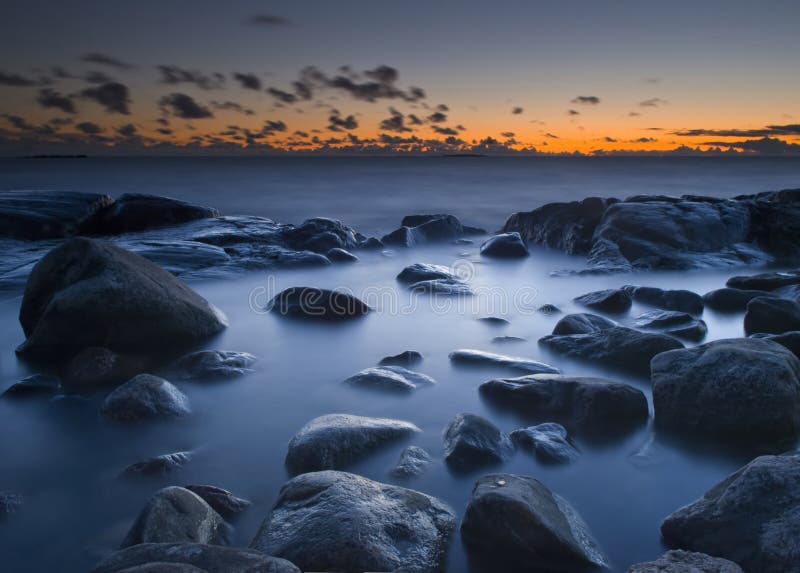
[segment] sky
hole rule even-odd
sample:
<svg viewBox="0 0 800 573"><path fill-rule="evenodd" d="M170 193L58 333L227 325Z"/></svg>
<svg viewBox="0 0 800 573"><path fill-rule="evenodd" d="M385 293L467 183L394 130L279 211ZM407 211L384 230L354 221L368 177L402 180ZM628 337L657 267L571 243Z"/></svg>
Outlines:
<svg viewBox="0 0 800 573"><path fill-rule="evenodd" d="M681 153L800 154L800 1L521 1L247 0L141 0L134 2L3 0L0 13L0 155L51 153L136 154L416 153L589 154Z"/></svg>

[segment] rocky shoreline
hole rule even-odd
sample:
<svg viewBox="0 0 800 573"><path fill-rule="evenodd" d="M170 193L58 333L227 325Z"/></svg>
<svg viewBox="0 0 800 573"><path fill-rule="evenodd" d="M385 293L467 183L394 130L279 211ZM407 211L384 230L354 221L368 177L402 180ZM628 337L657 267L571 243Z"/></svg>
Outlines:
<svg viewBox="0 0 800 573"><path fill-rule="evenodd" d="M228 326L225 314L182 282L189 279L230 276L247 270L350 263L361 249L408 248L434 242L462 244L482 236L481 257L508 259L529 257L531 244L588 256L586 274L795 262L800 244L800 189L727 199L634 197L621 201L593 198L512 215L499 234L490 237L450 215L410 215L384 237L367 237L337 221L320 218L289 226L258 217L221 216L216 210L159 197L24 192L0 193L3 256L0 269L0 288L15 295L24 286L19 318L26 338L16 352L42 371L7 389L3 399L29 399L60 394L105 394L100 413L109 424L135 424L192 416L191 403L176 384L234 378L245 374L257 357L230 350L196 350ZM586 293L574 301L591 312L566 314L539 343L554 356L595 364L651 382L655 432L722 447L746 445L759 455L691 504L665 517L660 533L671 551L629 571L793 571L800 559L800 455L793 451L800 433L800 275L799 271L731 277L726 288L705 294L632 285ZM604 551L572 504L531 476L492 472L478 478L467 506L460 513L436 498L408 488L378 482L346 471L354 461L370 457L387 443L408 440L421 430L405 420L332 413L309 420L287 444L285 464L292 476L248 548L226 547L236 517L250 503L212 484L171 486L155 491L114 553L106 556L93 571L442 571L453 531L458 527L470 561L487 570L587 571L609 566ZM455 364L513 372L517 377L489 379L479 387L481 395L499 407L521 412L534 423L507 434L482 415L456 411L442 433L442 460L455 474L498 467L515 454L534 455L545 463L567 464L581 455L572 436L623 436L651 419L645 394L630 384L563 373L559 365L469 349L454 349L449 358ZM299 284L276 295L267 308L287 320L355 321L375 310L353 295ZM341 383L380 393L412 393L437 381L412 369L423 357L409 350L350 376ZM397 281L413 290L448 296L470 296L470 284L446 267L418 263L400 271ZM701 316L705 307L740 313L747 337L701 343L708 329ZM122 472L131 478L149 473L166 474L191 460L192 452L176 452L137 463ZM438 459L434 454L410 445L392 471L411 480ZM0 519L24 510L24 499L12 492L0 492ZM635 301L653 308L629 326L619 324Z"/></svg>

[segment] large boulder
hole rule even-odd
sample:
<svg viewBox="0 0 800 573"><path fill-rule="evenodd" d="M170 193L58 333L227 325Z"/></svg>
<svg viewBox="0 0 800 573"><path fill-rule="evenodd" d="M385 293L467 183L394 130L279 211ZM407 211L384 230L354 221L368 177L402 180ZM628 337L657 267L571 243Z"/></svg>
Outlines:
<svg viewBox="0 0 800 573"><path fill-rule="evenodd" d="M702 553L679 550L672 550L665 553L655 561L645 562L632 565L626 573L743 573L742 569L734 562Z"/></svg>
<svg viewBox="0 0 800 573"><path fill-rule="evenodd" d="M744 329L746 334L760 333L779 334L790 331L800 330L800 303L791 300L769 297L758 297L752 299L747 305L744 320Z"/></svg>
<svg viewBox="0 0 800 573"><path fill-rule="evenodd" d="M292 473L299 473L329 469L336 469L361 457L388 443L408 437L420 431L418 427L408 422L385 418L374 418L342 414L330 414L315 418L305 425L290 441L286 457L286 464Z"/></svg>
<svg viewBox="0 0 800 573"><path fill-rule="evenodd" d="M99 211L113 203L113 199L107 195L60 191L0 191L0 237L30 240L36 240L68 237L77 234Z"/></svg>
<svg viewBox="0 0 800 573"><path fill-rule="evenodd" d="M190 411L188 398L176 387L164 379L148 374L140 374L114 390L106 397L101 408L101 412L105 417L118 421L131 422L145 419L179 417L188 415Z"/></svg>
<svg viewBox="0 0 800 573"><path fill-rule="evenodd" d="M286 246L297 251L310 251L324 254L334 248L351 249L358 246L358 239L354 230L346 226L341 221L320 217L306 220L298 226L288 225L282 227L281 236Z"/></svg>
<svg viewBox="0 0 800 573"><path fill-rule="evenodd" d="M701 346L662 353L652 360L653 401L656 425L663 429L700 438L711 437L719 440L779 443L797 436L800 431L800 360L783 346L767 340L753 339L730 339L711 342Z"/></svg>
<svg viewBox="0 0 800 573"><path fill-rule="evenodd" d="M628 293L632 297L634 301L666 310L685 312L691 314L699 314L703 312L704 306L704 302L703 297L691 291L679 289L680 290L666 290L654 287L626 285L621 288Z"/></svg>
<svg viewBox="0 0 800 573"><path fill-rule="evenodd" d="M398 366L380 366L365 369L344 380L345 384L369 389L408 393L420 387L435 384L435 380L429 376Z"/></svg>
<svg viewBox="0 0 800 573"><path fill-rule="evenodd" d="M665 519L661 525L661 533L670 546L706 553L734 561L746 571L765 573L779 573L796 570L800 559L800 538L797 534L800 529L800 454L792 453L779 456L762 456L755 459L706 492L703 497L676 511Z"/></svg>
<svg viewBox="0 0 800 573"><path fill-rule="evenodd" d="M368 313L371 309L367 304L358 298L346 292L309 287L290 287L280 292L269 302L267 309L282 316L317 320L334 321L345 320L359 317Z"/></svg>
<svg viewBox="0 0 800 573"><path fill-rule="evenodd" d="M304 571L400 571L412 573L431 573L442 570L450 535L456 520L454 512L440 500L409 489L380 483L352 474L335 471L323 471L300 475L284 485L272 511L253 540L252 547L265 553L290 560Z"/></svg>
<svg viewBox="0 0 800 573"><path fill-rule="evenodd" d="M557 374L561 371L554 367L544 363L530 359L505 355L470 349L458 349L449 354L450 361L456 364L470 366L476 366L495 367L533 374L544 373Z"/></svg>
<svg viewBox="0 0 800 573"><path fill-rule="evenodd" d="M623 313L629 310L632 304L632 299L629 293L621 289L605 289L607 290L596 291L584 294L575 298L574 301L581 305L594 309L610 313Z"/></svg>
<svg viewBox="0 0 800 573"><path fill-rule="evenodd" d="M708 292L703 297L706 306L714 310L726 312L744 311L751 300L758 297L776 296L766 291L756 290L746 290L735 288L726 287Z"/></svg>
<svg viewBox="0 0 800 573"><path fill-rule="evenodd" d="M17 351L27 355L73 352L92 346L102 346L117 351L148 349L160 350L201 340L219 332L226 327L227 321L221 312L171 274L139 256L109 244L85 238L73 238L51 251L35 265L28 280L20 312L20 322L27 338Z"/></svg>
<svg viewBox="0 0 800 573"><path fill-rule="evenodd" d="M444 443L445 461L452 467L459 470L467 470L484 465L500 463L509 457L513 451L513 445L508 436L502 432L493 424L483 417L469 413L460 413L455 416L448 425L443 434Z"/></svg>
<svg viewBox="0 0 800 573"><path fill-rule="evenodd" d="M122 195L96 215L85 227L84 231L97 234L117 234L157 227L169 226L205 218L216 217L220 214L216 209L195 205L182 201L166 197L144 194L131 193Z"/></svg>
<svg viewBox="0 0 800 573"><path fill-rule="evenodd" d="M492 571L537 571L564 572L583 571L607 566L607 561L579 514L566 500L551 491L539 481L531 477L508 474L494 474L482 477L475 484L461 523L461 538L468 552L476 561L490 565Z"/></svg>
<svg viewBox="0 0 800 573"><path fill-rule="evenodd" d="M604 317L588 313L573 313L565 316L558 321L555 326L552 333L553 335L584 334L598 331L617 326L617 323Z"/></svg>
<svg viewBox="0 0 800 573"><path fill-rule="evenodd" d="M490 238L483 243L480 248L480 254L487 257L498 258L524 258L529 255L528 248L518 232L511 232L496 235Z"/></svg>

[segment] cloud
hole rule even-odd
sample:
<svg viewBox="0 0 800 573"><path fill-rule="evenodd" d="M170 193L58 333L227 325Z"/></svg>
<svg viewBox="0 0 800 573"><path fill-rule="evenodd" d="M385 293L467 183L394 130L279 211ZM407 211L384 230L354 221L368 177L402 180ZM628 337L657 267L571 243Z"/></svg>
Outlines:
<svg viewBox="0 0 800 573"><path fill-rule="evenodd" d="M427 120L432 123L442 123L447 121L447 115L443 113L439 112L435 112L427 117Z"/></svg>
<svg viewBox="0 0 800 573"><path fill-rule="evenodd" d="M88 88L82 91L81 95L86 98L93 100L103 106L108 113L117 113L125 115L130 115L129 103L131 103L129 91L126 85L116 82L111 82L99 86L95 88Z"/></svg>
<svg viewBox="0 0 800 573"><path fill-rule="evenodd" d="M292 84L299 99L304 100L310 100L313 96L312 88L309 85L302 81L297 81Z"/></svg>
<svg viewBox="0 0 800 573"><path fill-rule="evenodd" d="M697 137L701 136L722 137L757 137L780 136L800 136L800 124L787 124L785 125L768 125L763 128L751 129L699 129L681 130L670 132L675 135Z"/></svg>
<svg viewBox="0 0 800 573"><path fill-rule="evenodd" d="M654 138L645 137L642 137L628 141L631 143L650 143L655 142L658 140Z"/></svg>
<svg viewBox="0 0 800 573"><path fill-rule="evenodd" d="M437 125L432 125L431 128L434 132L443 135L449 135L453 136L458 135L458 131L452 128L446 127L441 127Z"/></svg>
<svg viewBox="0 0 800 573"><path fill-rule="evenodd" d="M259 14L253 16L247 20L248 24L267 27L273 27L286 26L292 23L289 20L283 17L269 14Z"/></svg>
<svg viewBox="0 0 800 573"><path fill-rule="evenodd" d="M280 101L284 103L293 103L298 100L298 96L292 93L281 90L277 88L271 87L265 91Z"/></svg>
<svg viewBox="0 0 800 573"><path fill-rule="evenodd" d="M157 68L161 74L161 83L174 85L184 83L192 84L201 89L207 90L218 89L224 87L225 78L223 74L215 73L208 75L196 70L189 70L173 65L159 65Z"/></svg>
<svg viewBox="0 0 800 573"><path fill-rule="evenodd" d="M389 110L391 116L381 121L379 127L381 130L401 133L404 132L411 132L413 130L405 125L405 118L402 113L391 107Z"/></svg>
<svg viewBox="0 0 800 573"><path fill-rule="evenodd" d="M108 66L121 70L126 70L135 69L134 65L108 55L100 53L89 53L79 58L84 62Z"/></svg>
<svg viewBox="0 0 800 573"><path fill-rule="evenodd" d="M86 134L93 135L99 134L103 131L102 127L95 123L86 121L88 122L82 122L75 125L76 129Z"/></svg>
<svg viewBox="0 0 800 573"><path fill-rule="evenodd" d="M763 138L731 142L710 142L705 144L733 149L737 149L748 152L766 155L793 155L800 154L800 145L795 143L789 143L779 139L767 137Z"/></svg>
<svg viewBox="0 0 800 573"><path fill-rule="evenodd" d="M134 137L137 133L137 129L135 125L130 123L117 127L115 131L120 135L124 137Z"/></svg>
<svg viewBox="0 0 800 573"><path fill-rule="evenodd" d="M247 73L237 73L239 72L233 74L233 78L241 84L242 88L253 90L260 90L262 86L261 80L255 74Z"/></svg>
<svg viewBox="0 0 800 573"><path fill-rule="evenodd" d="M410 125L421 125L424 123L423 122L417 115L413 114L407 114L406 117L407 120Z"/></svg>
<svg viewBox="0 0 800 573"><path fill-rule="evenodd" d="M0 85L15 87L27 87L41 85L43 81L22 76L17 74L9 73L0 70Z"/></svg>
<svg viewBox="0 0 800 573"><path fill-rule="evenodd" d="M637 112L632 111L628 113L629 118L630 117L639 117L641 114Z"/></svg>
<svg viewBox="0 0 800 573"><path fill-rule="evenodd" d="M163 96L159 101L160 107L166 112L183 119L200 119L213 117L213 113L207 108L197 103L191 96L181 93L174 93Z"/></svg>
<svg viewBox="0 0 800 573"><path fill-rule="evenodd" d="M514 132L506 131L501 133L502 136L507 138L511 138L515 137L515 133Z"/></svg>
<svg viewBox="0 0 800 573"><path fill-rule="evenodd" d="M652 98L642 101L637 104L641 107L660 107L669 103L665 100L660 98Z"/></svg>
<svg viewBox="0 0 800 573"><path fill-rule="evenodd" d="M271 135L277 132L285 132L287 129L287 125L282 121L266 120L262 129L262 133L266 135Z"/></svg>
<svg viewBox="0 0 800 573"><path fill-rule="evenodd" d="M73 114L77 113L74 103L71 98L49 88L41 89L36 101L43 107L59 109L64 112Z"/></svg>
<svg viewBox="0 0 800 573"><path fill-rule="evenodd" d="M605 142L614 143L618 142L617 141L617 140L609 136L606 136L604 139Z"/></svg>
<svg viewBox="0 0 800 573"><path fill-rule="evenodd" d="M559 136L549 132L544 134L545 136L545 137L553 139L559 139Z"/></svg>
<svg viewBox="0 0 800 573"><path fill-rule="evenodd" d="M354 115L348 115L347 117L343 117L336 111L331 115L329 117L329 122L328 129L332 131L349 130L356 129L359 125Z"/></svg>
<svg viewBox="0 0 800 573"><path fill-rule="evenodd" d="M22 131L31 131L35 130L35 126L31 124L24 118L20 116L8 114L4 114L2 117L15 128Z"/></svg>
<svg viewBox="0 0 800 573"><path fill-rule="evenodd" d="M399 99L409 102L415 102L423 99L427 96L422 88L412 86L407 89L399 88L396 84L399 78L399 71L391 66L382 65L363 72L364 82L360 75L347 68L344 74L330 76L313 66L306 67L301 72L300 80L294 84L296 90L299 84L310 90L314 88L323 88L332 89L346 93L354 99L369 102L375 102L382 99Z"/></svg>
<svg viewBox="0 0 800 573"><path fill-rule="evenodd" d="M598 105L600 102L600 98L595 96L582 96L578 95L573 100L572 98L571 103L582 105Z"/></svg>
<svg viewBox="0 0 800 573"><path fill-rule="evenodd" d="M240 104L236 102L230 101L219 102L217 101L211 101L210 104L214 109L237 112L247 116L255 115L255 111Z"/></svg>
<svg viewBox="0 0 800 573"><path fill-rule="evenodd" d="M114 79L103 72L99 71L90 71L83 77L84 81L94 84L100 84L114 82Z"/></svg>
<svg viewBox="0 0 800 573"><path fill-rule="evenodd" d="M443 112L447 112L449 111L449 107L445 104L440 104L435 107L436 111Z"/></svg>
<svg viewBox="0 0 800 573"><path fill-rule="evenodd" d="M511 111L512 114L514 115L518 115L523 113L524 111L525 110L521 107L513 107Z"/></svg>
<svg viewBox="0 0 800 573"><path fill-rule="evenodd" d="M571 116L575 116L580 115L580 111L579 113L578 111L573 109L569 109L568 111L567 109L567 114Z"/></svg>

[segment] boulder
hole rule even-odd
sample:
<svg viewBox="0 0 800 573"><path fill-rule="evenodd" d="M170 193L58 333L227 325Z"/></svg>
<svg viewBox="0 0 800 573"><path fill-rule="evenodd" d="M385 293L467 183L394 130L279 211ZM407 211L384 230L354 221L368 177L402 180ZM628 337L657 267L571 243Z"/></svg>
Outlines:
<svg viewBox="0 0 800 573"><path fill-rule="evenodd" d="M604 317L588 313L573 313L565 316L556 323L552 333L553 335L584 334L598 331L617 326L617 323Z"/></svg>
<svg viewBox="0 0 800 573"><path fill-rule="evenodd" d="M225 267L233 264L235 259L222 248L196 241L180 240L148 240L144 241L127 241L119 244L176 275L183 275L203 269Z"/></svg>
<svg viewBox="0 0 800 573"><path fill-rule="evenodd" d="M296 251L310 251L318 253L325 253L334 248L353 249L359 244L354 230L346 226L341 221L320 217L306 220L298 226L290 225L283 225L280 231L281 237L286 247Z"/></svg>
<svg viewBox="0 0 800 573"><path fill-rule="evenodd" d="M677 311L692 314L702 314L704 307L704 302L703 297L691 291L685 290L666 290L654 287L627 285L621 288L630 295L634 301L666 310Z"/></svg>
<svg viewBox="0 0 800 573"><path fill-rule="evenodd" d="M789 271L761 273L756 275L746 276L736 276L729 279L725 285L728 287L745 290L754 290L771 291L781 287L800 284L800 270L793 270Z"/></svg>
<svg viewBox="0 0 800 573"><path fill-rule="evenodd" d="M658 560L632 565L626 573L744 573L740 567L734 562L702 553L678 550L674 550L664 553Z"/></svg>
<svg viewBox="0 0 800 573"><path fill-rule="evenodd" d="M294 478L282 487L277 502L252 542L251 547L269 554L290 560L304 571L401 571L411 573L431 573L442 570L450 535L456 521L455 513L440 500L409 489L377 482L352 474L335 471L323 471L304 474Z"/></svg>
<svg viewBox="0 0 800 573"><path fill-rule="evenodd" d="M20 322L27 339L17 350L21 354L32 355L79 351L87 347L100 346L116 351L147 349L161 350L178 345L196 342L219 332L228 324L223 314L171 274L139 256L109 244L85 238L73 238L51 251L35 265L28 280L20 312Z"/></svg>
<svg viewBox="0 0 800 573"><path fill-rule="evenodd" d="M180 377L193 380L218 379L231 378L241 376L252 371L249 367L255 362L256 357L246 352L215 350L202 350L185 355L176 361L174 367Z"/></svg>
<svg viewBox="0 0 800 573"><path fill-rule="evenodd" d="M325 254L328 259L335 262L356 262L360 259L357 256L346 250L342 248L336 247L327 251Z"/></svg>
<svg viewBox="0 0 800 573"><path fill-rule="evenodd" d="M539 481L531 477L508 474L494 474L481 477L475 484L461 523L461 538L469 555L479 563L490 565L493 571L547 570L553 572L571 572L606 567L607 561L579 514L566 500L551 491Z"/></svg>
<svg viewBox="0 0 800 573"><path fill-rule="evenodd" d="M145 360L135 356L119 354L107 348L99 347L88 347L76 354L67 364L64 370L63 379L65 388L73 392L89 391L104 386L116 386L144 371L146 364Z"/></svg>
<svg viewBox="0 0 800 573"><path fill-rule="evenodd" d="M392 469L391 474L396 477L407 478L419 475L425 472L432 462L432 459L426 450L416 446L408 446L402 452L396 466Z"/></svg>
<svg viewBox="0 0 800 573"><path fill-rule="evenodd" d="M464 227L460 221L454 215L437 214L435 215L413 215L404 217L400 228L388 234L381 238L382 243L386 245L408 247L418 244L447 241L459 238L465 234L476 230Z"/></svg>
<svg viewBox="0 0 800 573"><path fill-rule="evenodd" d="M773 341L783 346L800 358L800 331L791 331L780 334L774 334L758 333L751 336L754 338L761 338Z"/></svg>
<svg viewBox="0 0 800 573"><path fill-rule="evenodd" d="M121 477L156 476L163 476L182 468L191 461L194 455L191 451L181 451L157 456L132 464L124 469L121 473Z"/></svg>
<svg viewBox="0 0 800 573"><path fill-rule="evenodd" d="M445 461L452 467L461 471L468 470L485 465L497 464L508 458L513 451L513 445L508 436L500 431L494 424L482 417L471 413L460 413L455 416L448 425L443 434L444 443Z"/></svg>
<svg viewBox="0 0 800 573"><path fill-rule="evenodd" d="M796 570L800 557L800 539L797 535L800 527L800 455L796 452L779 456L762 456L755 459L706 492L703 497L676 511L661 523L661 534L670 546L706 553L734 561L746 571L765 573L776 573Z"/></svg>
<svg viewBox="0 0 800 573"><path fill-rule="evenodd" d="M166 197L151 195L130 193L123 194L97 214L85 227L84 231L96 234L117 234L157 227L170 226L195 220L219 216L219 212L215 209L191 204L186 202Z"/></svg>
<svg viewBox="0 0 800 573"><path fill-rule="evenodd" d="M345 384L376 390L403 392L410 392L420 387L435 384L435 380L429 376L398 366L380 366L365 369L344 380Z"/></svg>
<svg viewBox="0 0 800 573"><path fill-rule="evenodd" d="M17 512L24 502L23 496L15 493L4 491L0 491L0 521L9 516Z"/></svg>
<svg viewBox="0 0 800 573"><path fill-rule="evenodd" d="M714 310L727 312L744 311L751 300L758 297L764 297L775 296L768 292L759 290L744 290L726 287L706 293L703 297L706 306Z"/></svg>
<svg viewBox="0 0 800 573"><path fill-rule="evenodd" d="M204 500L194 493L181 487L173 486L156 491L142 510L120 547L124 548L143 543L197 543L223 545L227 543L229 528L220 515L209 506Z"/></svg>
<svg viewBox="0 0 800 573"><path fill-rule="evenodd" d="M383 418L374 418L342 414L330 414L315 418L305 425L289 442L285 465L294 473L299 473L329 469L334 469L361 458L386 444L406 438L420 431L418 427L411 423L399 420Z"/></svg>
<svg viewBox="0 0 800 573"><path fill-rule="evenodd" d="M458 276L454 273L446 266L423 263L415 263L404 268L396 277L398 282L410 285L422 281L441 279L445 279L460 280Z"/></svg>
<svg viewBox="0 0 800 573"><path fill-rule="evenodd" d="M688 313L676 311L657 310L645 313L636 318L634 325L640 328L653 329L660 330L665 333L675 337L697 342L703 339L707 333L707 325L702 319L696 319Z"/></svg>
<svg viewBox="0 0 800 573"><path fill-rule="evenodd" d="M28 240L36 240L69 237L79 233L83 227L89 221L101 210L113 203L113 199L107 195L61 191L0 191L0 237Z"/></svg>
<svg viewBox="0 0 800 573"><path fill-rule="evenodd" d="M480 254L487 257L500 258L524 258L530 255L525 243L518 232L510 232L496 235L490 238L483 243L480 248Z"/></svg>
<svg viewBox="0 0 800 573"><path fill-rule="evenodd" d="M450 353L449 357L452 363L461 365L472 366L476 366L497 367L516 371L536 374L539 373L549 373L556 374L560 372L558 369L547 364L526 358L516 357L470 349L459 349Z"/></svg>
<svg viewBox="0 0 800 573"><path fill-rule="evenodd" d="M655 357L652 362L653 403L656 423L659 428L700 438L710 437L718 440L733 441L780 443L796 436L800 430L800 360L783 346L767 340L751 339L730 339L711 342L697 347L666 352Z"/></svg>
<svg viewBox="0 0 800 573"><path fill-rule="evenodd" d="M2 396L8 398L17 398L35 396L51 396L57 394L61 389L61 380L56 376L40 373L36 373L20 380L12 385L2 393Z"/></svg>
<svg viewBox="0 0 800 573"><path fill-rule="evenodd" d="M353 295L344 292L310 287L291 287L282 291L273 298L267 306L268 310L285 317L332 321L346 320L366 315L371 309L368 305Z"/></svg>
<svg viewBox="0 0 800 573"><path fill-rule="evenodd" d="M760 333L779 334L790 331L800 330L800 303L791 300L769 297L758 297L752 299L747 305L744 320L744 329L746 334Z"/></svg>
<svg viewBox="0 0 800 573"><path fill-rule="evenodd" d="M581 305L594 309L610 313L623 313L628 311L632 304L632 298L626 291L619 289L606 289L585 294L575 298L574 301Z"/></svg>
<svg viewBox="0 0 800 573"><path fill-rule="evenodd" d="M543 462L565 463L577 458L579 454L578 450L570 443L566 428L557 423L548 422L516 430L509 435L512 442L518 447L530 450Z"/></svg>
<svg viewBox="0 0 800 573"><path fill-rule="evenodd" d="M101 412L105 417L118 421L129 422L157 418L181 417L190 414L189 399L176 387L164 379L148 374L140 374L111 392L104 401L101 408Z"/></svg>
<svg viewBox="0 0 800 573"><path fill-rule="evenodd" d="M228 490L209 485L185 485L184 488L194 493L200 497L224 518L232 518L243 512L252 505L250 501L236 496Z"/></svg>
<svg viewBox="0 0 800 573"><path fill-rule="evenodd" d="M379 363L380 366L399 366L406 367L415 365L423 360L422 354L417 351L407 350L395 355L387 356L381 359Z"/></svg>

